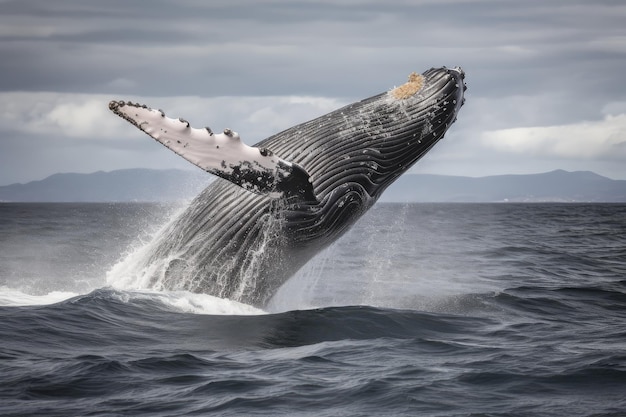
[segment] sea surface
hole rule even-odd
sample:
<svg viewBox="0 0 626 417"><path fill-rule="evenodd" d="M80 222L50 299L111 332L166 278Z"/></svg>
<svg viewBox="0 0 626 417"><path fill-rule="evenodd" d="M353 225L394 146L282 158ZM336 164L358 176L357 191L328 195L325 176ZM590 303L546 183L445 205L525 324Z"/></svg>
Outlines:
<svg viewBox="0 0 626 417"><path fill-rule="evenodd" d="M626 204L378 204L351 231L287 282L264 310L206 295L125 287L121 262L134 256L181 209L177 205L135 204L0 204L0 415L5 416L482 416L626 416Z"/></svg>

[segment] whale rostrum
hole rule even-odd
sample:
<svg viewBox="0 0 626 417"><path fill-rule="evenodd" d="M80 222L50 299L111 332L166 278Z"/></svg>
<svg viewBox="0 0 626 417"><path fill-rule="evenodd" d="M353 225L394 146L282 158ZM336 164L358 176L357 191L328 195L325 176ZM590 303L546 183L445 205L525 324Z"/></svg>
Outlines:
<svg viewBox="0 0 626 417"><path fill-rule="evenodd" d="M109 109L188 161L226 181L214 180L149 246L141 260L137 260L129 279L138 287L201 292L263 307L281 285L312 257L347 231L352 224L373 205L387 187L437 143L455 120L464 101L465 75L462 69L444 67L411 74L405 84L278 133L252 146L245 145L236 131L226 129L221 133L213 133L210 128L195 129L183 118L168 118L163 111L132 102L110 101Z"/></svg>

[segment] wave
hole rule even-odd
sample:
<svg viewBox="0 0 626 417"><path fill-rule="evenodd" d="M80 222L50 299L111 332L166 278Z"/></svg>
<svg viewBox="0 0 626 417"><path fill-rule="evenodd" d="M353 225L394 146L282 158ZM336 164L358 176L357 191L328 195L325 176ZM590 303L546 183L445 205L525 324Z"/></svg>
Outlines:
<svg viewBox="0 0 626 417"><path fill-rule="evenodd" d="M167 406L177 415L226 411L243 415L284 406L286 415L295 409L326 411L316 415L336 415L338 406L354 411L354 404L359 404L358 414L377 415L383 410L396 415L423 414L425 402L444 410L464 410L467 403L482 404L486 414L517 414L519 403L509 401L512 395L524 404L529 414L574 415L569 407L598 408L598 394L618 408L623 405L623 383L626 371L622 346L626 335L613 314L598 326L597 312L576 307L575 301L601 303L626 310L620 290L600 290L597 286L548 288L518 286L501 292L465 294L438 306L439 312L366 306L342 306L268 313L209 296L192 299L196 294L119 290L104 288L48 305L0 306L0 340L4 341L0 359L5 365L4 379L7 410L37 413L55 399L59 407L54 414L86 414L87 408L63 408L77 406L124 414L158 414ZM575 395L579 399L575 406L562 401ZM336 405L327 410L318 408L331 402ZM494 408L494 397L502 400Z"/></svg>
<svg viewBox="0 0 626 417"><path fill-rule="evenodd" d="M210 296L179 292L121 291L105 288L49 305L15 308L3 307L6 327L13 325L15 331L30 335L30 339L50 342L50 337L60 344L87 347L98 347L102 344L149 346L164 339L173 339L204 348L208 346L253 346L267 348L301 346L341 340L370 340L384 338L404 339L453 332L466 332L473 327L481 327L492 319L487 318L467 317L437 313L358 306L329 307L307 310L295 310L273 314L239 303Z"/></svg>
<svg viewBox="0 0 626 417"><path fill-rule="evenodd" d="M456 350L461 346L491 344L490 340L516 338L522 343L529 343L540 334L546 342L566 339L573 325L578 329L577 339L583 343L596 338L622 340L626 334L613 324L617 316L626 320L626 293L618 288L609 289L598 284L585 287L542 288L520 286L497 292L464 294L432 302L428 310L364 306L338 306L270 313L244 304L211 296L186 292L130 291L103 288L81 295L62 293L35 297L6 289L0 291L1 310L3 317L2 341L18 335L33 341L32 349L50 349L50 345L72 349L98 350L105 346L123 346L130 350L161 346L168 343L182 343L186 350L222 349L279 348L315 345L332 342L368 340L420 340L424 349ZM594 324L604 323L600 329ZM457 340L454 344L443 340Z"/></svg>
<svg viewBox="0 0 626 417"><path fill-rule="evenodd" d="M76 305L85 303L89 304L95 300L108 299L111 303L120 302L135 306L142 305L152 308L195 314L222 315L247 315L266 314L263 310L241 303L204 294L200 294L182 291L122 290L118 290L111 288L104 288L95 290L87 294L80 294L72 292L55 291L42 295L33 295L25 293L19 290L3 287L0 291L0 306L12 307L23 306L40 306L56 304Z"/></svg>

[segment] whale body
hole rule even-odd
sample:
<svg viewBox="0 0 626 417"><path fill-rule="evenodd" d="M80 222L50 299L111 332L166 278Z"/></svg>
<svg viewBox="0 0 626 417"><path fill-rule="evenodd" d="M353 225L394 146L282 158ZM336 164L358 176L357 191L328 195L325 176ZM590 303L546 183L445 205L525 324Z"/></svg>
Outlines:
<svg viewBox="0 0 626 417"><path fill-rule="evenodd" d="M261 307L265 306L280 286L311 258L347 231L377 200L385 189L438 142L455 120L464 101L465 75L461 68L431 68L422 74L411 74L407 83L391 90L349 105L276 134L251 147L244 144L237 133L229 129L217 134L208 128L194 129L185 119L170 119L163 111L130 102L113 101L108 105L112 111L195 165L219 177L195 198L184 212L154 239L135 267L136 282L153 289L182 290L204 293Z"/></svg>

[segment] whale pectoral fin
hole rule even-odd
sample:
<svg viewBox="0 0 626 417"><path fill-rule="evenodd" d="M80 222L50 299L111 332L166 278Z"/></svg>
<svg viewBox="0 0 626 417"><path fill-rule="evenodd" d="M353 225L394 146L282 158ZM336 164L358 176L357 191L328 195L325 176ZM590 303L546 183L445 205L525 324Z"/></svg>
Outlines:
<svg viewBox="0 0 626 417"><path fill-rule="evenodd" d="M121 101L110 101L109 109L185 159L204 170L227 180L249 191L269 196L273 198L294 197L308 201L316 201L308 173L301 167L280 158L267 149L248 146L242 142L238 134L227 128L223 133L215 134L208 128L200 129L193 128L185 119L174 119L166 117L163 111L150 108L144 105Z"/></svg>

